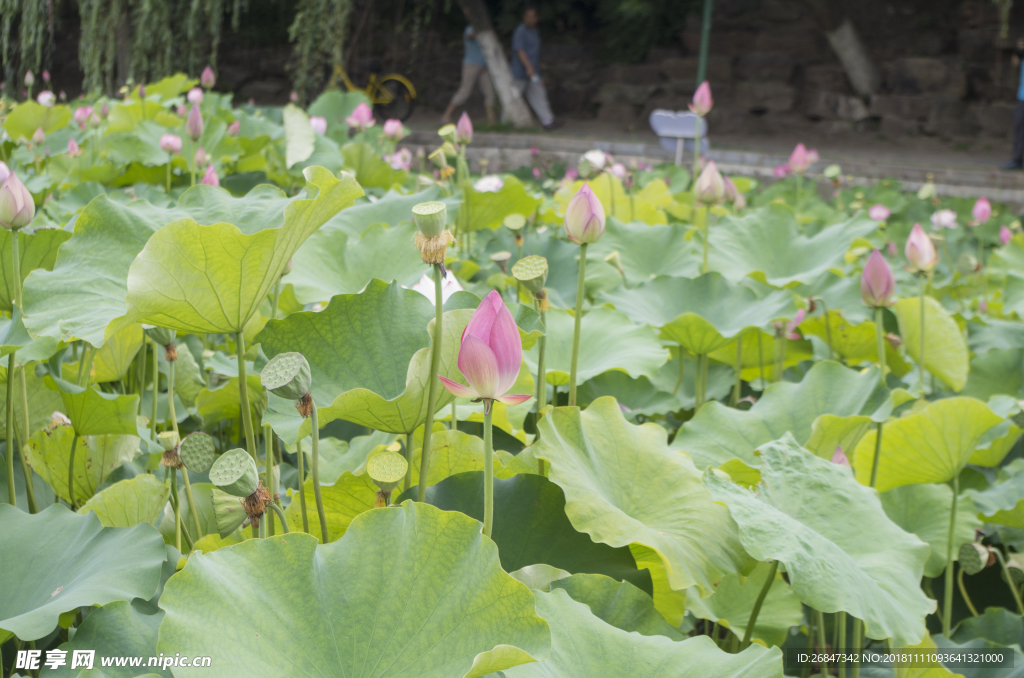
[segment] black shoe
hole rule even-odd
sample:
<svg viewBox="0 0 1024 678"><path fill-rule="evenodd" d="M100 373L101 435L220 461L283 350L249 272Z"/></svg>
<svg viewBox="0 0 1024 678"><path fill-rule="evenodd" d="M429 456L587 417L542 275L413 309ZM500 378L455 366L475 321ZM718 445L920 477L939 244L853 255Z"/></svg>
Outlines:
<svg viewBox="0 0 1024 678"><path fill-rule="evenodd" d="M1020 170L1024 169L1024 165L1018 162L1010 161L1000 166L1000 169L1008 171L1015 170Z"/></svg>
<svg viewBox="0 0 1024 678"><path fill-rule="evenodd" d="M559 121L554 121L542 127L547 131L552 131L562 127L562 123Z"/></svg>

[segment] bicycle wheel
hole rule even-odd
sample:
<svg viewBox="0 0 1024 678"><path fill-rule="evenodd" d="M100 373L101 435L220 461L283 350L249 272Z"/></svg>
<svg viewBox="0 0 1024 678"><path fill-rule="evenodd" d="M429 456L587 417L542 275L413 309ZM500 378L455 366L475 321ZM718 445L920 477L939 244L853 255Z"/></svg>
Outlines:
<svg viewBox="0 0 1024 678"><path fill-rule="evenodd" d="M384 119L396 119L404 121L410 117L415 107L415 92L402 80L392 76L384 76L380 81L378 91L374 97L375 102L374 107L376 112Z"/></svg>

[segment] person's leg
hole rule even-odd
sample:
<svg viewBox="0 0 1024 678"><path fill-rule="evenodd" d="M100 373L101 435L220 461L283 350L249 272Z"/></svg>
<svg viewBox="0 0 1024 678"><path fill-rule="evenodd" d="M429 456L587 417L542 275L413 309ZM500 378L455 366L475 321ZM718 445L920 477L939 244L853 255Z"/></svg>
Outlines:
<svg viewBox="0 0 1024 678"><path fill-rule="evenodd" d="M487 120L488 124L492 125L496 123L495 114L495 94L492 81L486 67L484 67L479 77L479 85L484 97Z"/></svg>
<svg viewBox="0 0 1024 678"><path fill-rule="evenodd" d="M1014 123L1014 140L1012 162L1018 167L1024 166L1024 101L1018 101L1015 112Z"/></svg>
<svg viewBox="0 0 1024 678"><path fill-rule="evenodd" d="M525 96L529 85L530 84L528 80L521 80L513 79L512 88L515 95L521 97ZM505 110L502 110L501 120L503 123L508 121Z"/></svg>
<svg viewBox="0 0 1024 678"><path fill-rule="evenodd" d="M445 111L442 120L446 124L451 121L451 116L455 109L465 103L468 99L472 92L474 84L479 74L480 65L467 63L463 63L460 87L453 96L449 105Z"/></svg>
<svg viewBox="0 0 1024 678"><path fill-rule="evenodd" d="M546 91L542 83L535 83L531 81L528 84L525 92L527 100L543 126L548 128L554 121L554 117L551 111L546 94Z"/></svg>

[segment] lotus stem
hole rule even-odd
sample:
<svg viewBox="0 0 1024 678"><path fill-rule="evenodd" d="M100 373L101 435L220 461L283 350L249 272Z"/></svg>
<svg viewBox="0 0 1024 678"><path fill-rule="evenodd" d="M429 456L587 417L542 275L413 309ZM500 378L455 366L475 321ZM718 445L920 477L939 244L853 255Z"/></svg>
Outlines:
<svg viewBox="0 0 1024 678"><path fill-rule="evenodd" d="M796 181L796 194L795 209L794 208L796 222L799 225L802 200L802 175L797 173L795 177Z"/></svg>
<svg viewBox="0 0 1024 678"><path fill-rule="evenodd" d="M454 398L451 403L451 415L450 430L457 431L457 421L456 402Z"/></svg>
<svg viewBox="0 0 1024 678"><path fill-rule="evenodd" d="M837 641L836 646L841 659L845 653L846 647L846 637L847 615L843 610L836 613L837 623ZM839 678L845 678L846 674L846 662L843 658L838 664L838 674Z"/></svg>
<svg viewBox="0 0 1024 678"><path fill-rule="evenodd" d="M880 459L884 422L876 422L876 435L874 457L872 461L872 466L870 478L870 487L874 488L876 484L878 470Z"/></svg>
<svg viewBox="0 0 1024 678"><path fill-rule="evenodd" d="M484 445L484 510L483 533L486 537L491 537L493 522L493 452L492 429L492 417L493 401L484 399L484 419L483 423Z"/></svg>
<svg viewBox="0 0 1024 678"><path fill-rule="evenodd" d="M953 478L953 495L951 505L946 559L945 582L943 610L943 634L949 638L951 628L953 588L954 577L953 572L953 544L956 521L956 514L959 489L959 476Z"/></svg>
<svg viewBox="0 0 1024 678"><path fill-rule="evenodd" d="M171 188L171 183L172 171L171 166L173 159L172 154L168 154L168 160L166 174L166 191L169 195Z"/></svg>
<svg viewBox="0 0 1024 678"><path fill-rule="evenodd" d="M925 311L926 277L924 273L920 273L920 346L919 357L921 384L921 395L925 395L925 331L926 333Z"/></svg>
<svg viewBox="0 0 1024 678"><path fill-rule="evenodd" d="M171 489L172 505L175 521L175 530L176 548L181 552L181 541L182 529L180 515L180 507L178 499L177 484L177 473L176 469L168 467L171 478Z"/></svg>
<svg viewBox="0 0 1024 678"><path fill-rule="evenodd" d="M263 424L263 436L265 452L265 474L266 480L265 484L271 497L270 504L273 505L276 488L276 479L274 473L273 431L269 423ZM273 516L267 515L267 532L268 536L275 536Z"/></svg>
<svg viewBox="0 0 1024 678"><path fill-rule="evenodd" d="M740 399L742 386L742 336L737 336L737 360L735 380L732 396L731 403L733 407L737 406Z"/></svg>
<svg viewBox="0 0 1024 678"><path fill-rule="evenodd" d="M312 475L315 500L321 529L322 543L326 545L329 541L329 537L319 480L319 429L317 409L314 404L310 415L312 442Z"/></svg>
<svg viewBox="0 0 1024 678"><path fill-rule="evenodd" d="M830 320L826 303L823 298L817 298L818 302L821 304L825 323L826 342L829 350L829 359L834 360L833 344L831 334L831 327Z"/></svg>
<svg viewBox="0 0 1024 678"><path fill-rule="evenodd" d="M757 331L758 347L758 352L761 386L762 392L764 389L765 377L764 364L763 349L762 332Z"/></svg>
<svg viewBox="0 0 1024 678"><path fill-rule="evenodd" d="M776 331L775 344L775 360L773 372L773 382L777 382L781 381L784 370L786 344L785 329L780 329Z"/></svg>
<svg viewBox="0 0 1024 678"><path fill-rule="evenodd" d="M702 275L709 272L708 256L709 250L709 243L710 227L716 216L711 212L710 207L703 207L702 212L704 217L703 222L703 247L702 270Z"/></svg>
<svg viewBox="0 0 1024 678"><path fill-rule="evenodd" d="M13 506L17 505L15 480L14 475L14 449L13 390L15 367L15 355L13 351L8 357L7 380L6 424L7 428L5 453L8 490L8 501ZM26 483L31 482L31 478L26 478Z"/></svg>
<svg viewBox="0 0 1024 678"><path fill-rule="evenodd" d="M535 299L535 306L539 312L543 334L538 341L537 395L537 405L538 421L547 404L546 363L546 312L544 308L547 300ZM538 458L538 469L541 476L547 477L547 461Z"/></svg>
<svg viewBox="0 0 1024 678"><path fill-rule="evenodd" d="M282 524L283 534L289 534L290 532L288 525L286 521L284 512L283 512L282 508L272 501L269 505L272 510L277 514Z"/></svg>
<svg viewBox="0 0 1024 678"><path fill-rule="evenodd" d="M682 345L678 345L679 370L677 380L672 392L674 395L678 393L679 389L682 385L684 378L684 367L685 369L683 349Z"/></svg>
<svg viewBox="0 0 1024 678"><path fill-rule="evenodd" d="M779 562L778 560L773 560L768 575L764 584L756 599L747 623L743 639L740 645L740 651L744 650L750 645L753 634L755 624L764 601L775 579Z"/></svg>
<svg viewBox="0 0 1024 678"><path fill-rule="evenodd" d="M863 645L864 629L862 620L853 618L853 632L852 647L855 651L857 657L854 662L851 671L852 678L858 678L861 664L859 657L859 653Z"/></svg>
<svg viewBox="0 0 1024 678"><path fill-rule="evenodd" d="M271 318L276 320L279 303L281 280L281 276L279 276L276 281L272 298Z"/></svg>
<svg viewBox="0 0 1024 678"><path fill-rule="evenodd" d="M979 614L970 597L967 592L964 582L964 571L961 567L958 572L957 577L957 584L962 596L972 615L976 617L980 615Z"/></svg>
<svg viewBox="0 0 1024 678"><path fill-rule="evenodd" d="M435 300L435 318L431 351L431 367L428 390L426 416L423 435L417 500L421 502L425 501L430 457L432 433L435 413L437 391L439 380L436 376L439 370L442 336L443 304L442 283L443 279L442 266L434 263L433 269Z"/></svg>
<svg viewBox="0 0 1024 678"><path fill-rule="evenodd" d="M574 323L574 332L571 358L568 406L576 406L577 388L577 371L583 302L585 294L585 278L587 243L582 243L580 247L580 257Z"/></svg>
<svg viewBox="0 0 1024 678"><path fill-rule="evenodd" d="M158 407L159 374L158 363L157 345L154 340L152 343L153 348L152 369L153 374L152 379L151 427L151 440L156 443L156 434Z"/></svg>
<svg viewBox="0 0 1024 678"><path fill-rule="evenodd" d="M246 368L244 355L245 351L244 337L242 332L236 332L236 350L239 378L240 411L246 440L247 450L254 461L258 462L255 444L255 438L248 394Z"/></svg>
<svg viewBox="0 0 1024 678"><path fill-rule="evenodd" d="M701 126L701 116L698 114L697 119L695 140L694 151L694 155L691 181L695 182L700 172Z"/></svg>
<svg viewBox="0 0 1024 678"><path fill-rule="evenodd" d="M22 435L18 435L17 425L20 423L15 415L15 421L16 427L15 434L15 441L17 445L19 453L18 455L24 477L26 481L25 485L30 515L38 512L38 506L34 491L33 473L27 461L27 434ZM22 367L18 373L23 385L24 383L24 367ZM27 398L23 399L23 412L27 412L28 408L24 404Z"/></svg>
<svg viewBox="0 0 1024 678"><path fill-rule="evenodd" d="M75 454L79 437L76 432L73 436L73 440L69 457L68 482L69 498L69 502L72 512L77 508L74 496L74 466Z"/></svg>
<svg viewBox="0 0 1024 678"><path fill-rule="evenodd" d="M1016 603L1020 614L1024 616L1024 605L1017 587L1014 583L1002 554L997 548L990 549L995 555L1000 564L1002 571Z"/></svg>
<svg viewBox="0 0 1024 678"><path fill-rule="evenodd" d="M816 628L818 639L819 651L823 656L827 653L826 634L824 617L824 613L820 610L816 610ZM820 663L820 671L821 678L826 678L829 674L827 666L827 661L823 658Z"/></svg>
<svg viewBox="0 0 1024 678"><path fill-rule="evenodd" d="M301 439L296 440L296 446L298 473L299 499L303 533L309 533L308 521L304 485L305 481L304 464L304 453L302 449Z"/></svg>

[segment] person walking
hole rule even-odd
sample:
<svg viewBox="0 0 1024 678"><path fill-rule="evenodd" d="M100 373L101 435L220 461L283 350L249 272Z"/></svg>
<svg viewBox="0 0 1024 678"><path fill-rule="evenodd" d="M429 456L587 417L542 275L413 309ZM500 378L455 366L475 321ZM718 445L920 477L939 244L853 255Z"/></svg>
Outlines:
<svg viewBox="0 0 1024 678"><path fill-rule="evenodd" d="M527 6L524 12L522 23L515 29L512 39L512 54L510 63L514 86L520 95L524 95L545 130L553 130L558 126L551 111L546 92L539 71L541 39L537 28L538 12L535 6Z"/></svg>
<svg viewBox="0 0 1024 678"><path fill-rule="evenodd" d="M1000 169L1009 170L1019 170L1024 169L1024 66L1021 65L1024 58L1024 37L1017 40L1015 52L1011 59L1014 66L1020 68L1020 80L1017 95L1017 104L1014 117L1013 144L1013 154L1010 162L1003 165Z"/></svg>
<svg viewBox="0 0 1024 678"><path fill-rule="evenodd" d="M442 124L450 123L453 112L467 101L472 93L474 86L478 84L484 97L487 120L488 124L495 125L495 94L484 56L480 46L475 37L475 32L472 26L467 26L463 34L464 54L460 86L454 95L442 118Z"/></svg>

